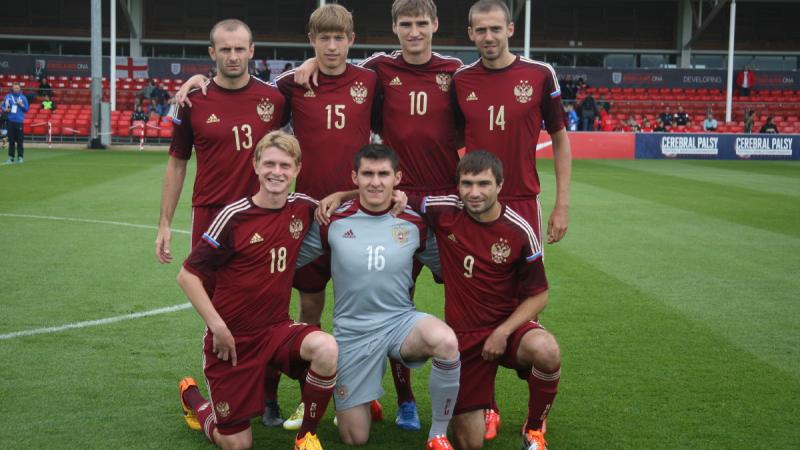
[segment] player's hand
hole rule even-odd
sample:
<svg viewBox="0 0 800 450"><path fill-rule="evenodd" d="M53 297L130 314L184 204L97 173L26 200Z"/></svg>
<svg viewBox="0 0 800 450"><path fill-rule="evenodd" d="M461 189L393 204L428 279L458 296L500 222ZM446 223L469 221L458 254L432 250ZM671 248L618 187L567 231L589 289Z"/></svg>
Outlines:
<svg viewBox="0 0 800 450"><path fill-rule="evenodd" d="M171 236L171 231L169 227L161 227L160 225L155 244L155 251L157 260L162 264L166 264L171 263L173 258L170 250Z"/></svg>
<svg viewBox="0 0 800 450"><path fill-rule="evenodd" d="M302 86L307 89L312 89L312 82L314 86L318 86L318 76L319 72L317 63L315 58L310 58L304 62L298 67L296 68L294 78L295 83Z"/></svg>
<svg viewBox="0 0 800 450"><path fill-rule="evenodd" d="M496 328L486 340L483 347L481 355L484 360L491 361L496 360L504 354L506 349L508 336L503 333Z"/></svg>
<svg viewBox="0 0 800 450"><path fill-rule="evenodd" d="M567 206L555 206L548 220L547 239L549 244L557 243L565 236L568 226L568 210Z"/></svg>
<svg viewBox="0 0 800 450"><path fill-rule="evenodd" d="M319 203L318 207L315 212L315 220L322 225L328 225L330 222L330 217L335 210L341 205L341 196L337 193L333 193L322 199Z"/></svg>
<svg viewBox="0 0 800 450"><path fill-rule="evenodd" d="M405 210L408 203L408 198L405 192L397 189L393 191L392 198L392 202L393 206L390 212L392 216L396 217Z"/></svg>
<svg viewBox="0 0 800 450"><path fill-rule="evenodd" d="M198 74L193 76L185 82L174 96L172 101L178 105L191 107L192 103L188 98L188 93L193 89L199 88L204 96L207 94L207 84L208 78L203 75Z"/></svg>
<svg viewBox="0 0 800 450"><path fill-rule="evenodd" d="M226 326L213 332L213 345L212 350L218 359L225 361L231 360L232 367L237 365L237 358L235 346L235 341L229 329Z"/></svg>

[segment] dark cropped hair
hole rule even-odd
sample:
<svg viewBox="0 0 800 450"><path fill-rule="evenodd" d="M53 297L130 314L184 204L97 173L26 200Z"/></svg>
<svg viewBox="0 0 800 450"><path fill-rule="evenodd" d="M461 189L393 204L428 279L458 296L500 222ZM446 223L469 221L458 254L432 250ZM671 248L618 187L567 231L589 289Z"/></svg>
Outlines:
<svg viewBox="0 0 800 450"><path fill-rule="evenodd" d="M457 168L457 181L460 181L462 174L477 174L489 169L494 176L498 185L503 182L503 167L501 161L493 153L483 150L476 150L468 153L459 161Z"/></svg>
<svg viewBox="0 0 800 450"><path fill-rule="evenodd" d="M385 145L381 144L369 144L362 147L356 154L353 161L353 166L356 173L360 168L362 159L367 159L375 161L386 160L390 161L392 168L396 173L399 169L399 160L397 154L392 149Z"/></svg>

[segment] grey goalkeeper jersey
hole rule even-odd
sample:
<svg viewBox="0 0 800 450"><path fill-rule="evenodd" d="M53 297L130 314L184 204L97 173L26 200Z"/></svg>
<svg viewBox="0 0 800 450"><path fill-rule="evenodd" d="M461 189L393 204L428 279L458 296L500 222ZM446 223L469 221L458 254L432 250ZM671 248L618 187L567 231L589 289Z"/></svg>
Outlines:
<svg viewBox="0 0 800 450"><path fill-rule="evenodd" d="M413 285L412 274L414 257L437 273L439 272L439 259L433 235L429 233L424 220L409 208L395 218L388 213L372 213L360 207L358 199L344 204L333 214L330 225L321 227L315 222L304 240L297 264L299 268L327 252L331 253L331 271L334 293L334 311L333 318L334 336L341 343L364 337L372 333L385 331L393 327L393 322L403 314L415 309L410 297L410 291Z"/></svg>

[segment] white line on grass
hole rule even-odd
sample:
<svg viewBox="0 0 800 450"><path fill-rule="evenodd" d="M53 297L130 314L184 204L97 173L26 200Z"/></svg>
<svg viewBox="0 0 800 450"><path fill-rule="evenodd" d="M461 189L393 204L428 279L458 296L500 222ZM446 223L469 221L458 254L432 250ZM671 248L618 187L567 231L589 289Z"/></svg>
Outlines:
<svg viewBox="0 0 800 450"><path fill-rule="evenodd" d="M90 223L125 226L129 227L147 229L158 229L158 226L136 224L124 222L99 220L75 218L52 216L30 215L24 214L0 213L0 216L9 217L38 219L49 220L66 221ZM172 229L174 233L189 234L191 233L189 231Z"/></svg>
<svg viewBox="0 0 800 450"><path fill-rule="evenodd" d="M173 312L185 309L192 308L191 303L185 303L151 310L147 311L100 319L67 324L59 326L34 329L15 332L0 335L0 340L6 340L15 338L35 335L56 333L68 330L83 328L113 323L117 322Z"/></svg>

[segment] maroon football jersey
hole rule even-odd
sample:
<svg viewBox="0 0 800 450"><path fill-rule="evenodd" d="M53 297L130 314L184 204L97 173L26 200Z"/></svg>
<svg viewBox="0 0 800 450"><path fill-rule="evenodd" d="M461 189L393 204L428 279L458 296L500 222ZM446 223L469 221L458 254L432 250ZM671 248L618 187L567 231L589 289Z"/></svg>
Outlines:
<svg viewBox="0 0 800 450"><path fill-rule="evenodd" d="M210 79L206 96L197 90L190 93L191 108L180 108L173 129L173 137L169 152L171 156L189 160L194 145L197 159L197 167L192 199L192 206L222 206L258 191L258 181L252 165L252 151L260 139L268 132L279 128L289 120L284 98L277 88L254 77L250 77L248 84L244 87L236 90L224 89Z"/></svg>
<svg viewBox="0 0 800 450"><path fill-rule="evenodd" d="M490 151L499 157L505 167L505 181L500 197L506 199L534 198L541 190L536 165L536 147L543 120L551 135L564 127L560 91L555 72L549 64L518 57L512 64L502 69L487 69L480 60L457 71L454 77L455 93L460 111L465 122L465 146L467 152L480 149Z"/></svg>
<svg viewBox="0 0 800 450"><path fill-rule="evenodd" d="M295 70L285 72L276 79L278 87L286 97L291 110L293 131L300 144L303 156L303 166L296 183L296 190L320 199L336 191L348 191L354 189L351 177L354 156L360 148L369 143L374 101L378 92L377 78L374 71L348 64L345 71L336 77L319 74L318 85L309 90L293 82Z"/></svg>
<svg viewBox="0 0 800 450"><path fill-rule="evenodd" d="M420 209L433 229L436 237L445 287L445 321L456 331L471 331L496 328L514 312L521 301L546 290L548 286L542 259L542 247L529 224L510 208L504 206L501 215L496 221L488 223L475 221L464 209L463 203L455 195L426 197L420 202L410 198L411 203L421 203Z"/></svg>
<svg viewBox="0 0 800 450"><path fill-rule="evenodd" d="M253 332L271 324L290 320L288 311L296 260L304 237L310 228L317 202L304 194L290 193L285 207L278 209L266 209L256 206L248 196L225 207L216 217L202 239L194 247L184 263L184 268L200 276L216 273L216 286L213 296L213 305L233 334Z"/></svg>
<svg viewBox="0 0 800 450"><path fill-rule="evenodd" d="M377 126L385 144L397 152L403 176L400 186L403 190L436 191L453 188L455 184L455 173L458 160L458 133L451 91L452 76L462 65L460 59L433 54L431 60L421 65L411 65L403 59L401 50L390 54L378 53L361 63L376 72L382 88L381 102L382 122Z"/></svg>

